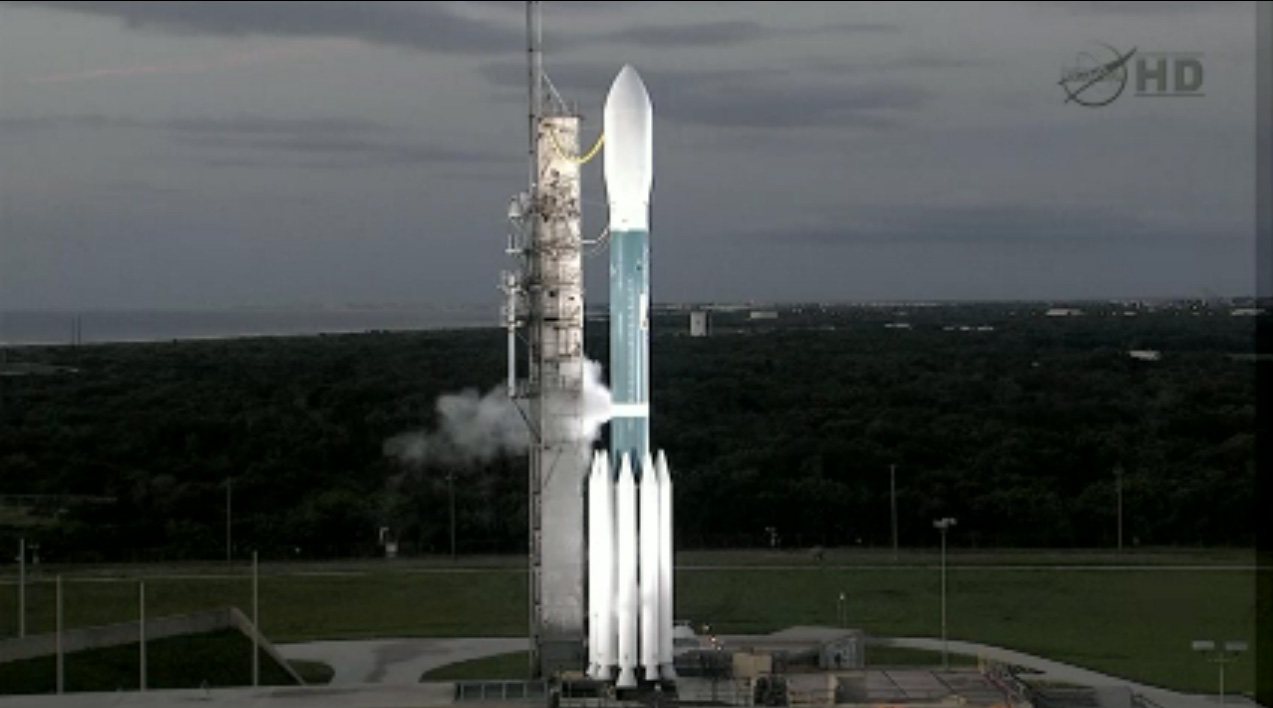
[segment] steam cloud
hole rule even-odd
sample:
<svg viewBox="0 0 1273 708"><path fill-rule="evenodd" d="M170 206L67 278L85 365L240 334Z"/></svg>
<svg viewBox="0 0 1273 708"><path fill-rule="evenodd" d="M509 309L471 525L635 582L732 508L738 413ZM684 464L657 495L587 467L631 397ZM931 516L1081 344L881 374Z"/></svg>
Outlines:
<svg viewBox="0 0 1273 708"><path fill-rule="evenodd" d="M500 456L525 452L530 442L530 430L503 386L498 386L482 396L475 388L442 396L437 400L438 426L435 430L410 432L390 438L383 446L386 455L414 465L434 463L448 465L470 465L488 462ZM602 365L593 361L585 361L582 396L579 400L581 425L578 431L563 431L584 446L590 446L598 437L601 427L611 419L611 393L601 380ZM546 406L570 406L576 403L564 398L545 399Z"/></svg>

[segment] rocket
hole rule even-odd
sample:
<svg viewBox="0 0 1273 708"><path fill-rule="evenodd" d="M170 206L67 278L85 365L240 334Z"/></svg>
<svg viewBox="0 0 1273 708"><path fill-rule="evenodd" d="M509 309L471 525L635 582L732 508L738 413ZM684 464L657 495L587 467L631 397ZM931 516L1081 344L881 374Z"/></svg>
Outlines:
<svg viewBox="0 0 1273 708"><path fill-rule="evenodd" d="M611 451L617 462L625 454L638 463L649 451L649 397L648 344L649 322L649 211L653 177L652 106L644 84L635 69L625 65L611 87L604 107L604 127L607 143L604 155L604 173L609 209L610 267L610 383L614 405L611 426Z"/></svg>
<svg viewBox="0 0 1273 708"><path fill-rule="evenodd" d="M636 687L638 666L644 681L674 680L672 640L672 487L665 454L650 454L649 352L649 252L650 200L653 181L653 109L645 84L632 66L624 66L610 88L604 108L604 173L609 211L611 446L609 453L598 453L589 476L589 550L589 673L598 680L610 680L612 667L618 667L617 688Z"/></svg>

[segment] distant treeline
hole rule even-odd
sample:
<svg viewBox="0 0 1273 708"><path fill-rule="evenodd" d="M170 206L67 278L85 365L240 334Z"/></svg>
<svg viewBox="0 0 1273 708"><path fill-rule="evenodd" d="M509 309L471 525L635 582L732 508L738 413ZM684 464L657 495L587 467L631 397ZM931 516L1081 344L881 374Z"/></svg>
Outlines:
<svg viewBox="0 0 1273 708"><path fill-rule="evenodd" d="M669 456L676 482L677 538L681 547L769 545L771 527L782 547L890 544L889 467L896 464L900 536L905 546L934 545L933 518L954 515L956 546L1110 546L1116 542L1116 470L1121 468L1127 545L1254 545L1256 396L1253 319L1210 310L1044 317L1042 305L1001 305L894 309L857 308L784 310L777 320L749 320L745 314L715 314L711 338L690 338L685 314L659 316L653 340L653 439ZM19 349L8 351L8 364L43 364L0 379L0 549L25 535L46 561L210 559L224 557L228 479L235 553L258 548L268 557L326 557L377 554L383 527L405 553L449 551L448 476L454 474L459 552L521 552L526 540L526 464L522 456L454 467L412 466L384 455L386 439L435 424L437 396L471 387L486 392L504 379L504 340L499 330L459 331ZM607 361L605 325L589 323L589 356ZM1131 350L1158 350L1157 362L1132 358Z"/></svg>

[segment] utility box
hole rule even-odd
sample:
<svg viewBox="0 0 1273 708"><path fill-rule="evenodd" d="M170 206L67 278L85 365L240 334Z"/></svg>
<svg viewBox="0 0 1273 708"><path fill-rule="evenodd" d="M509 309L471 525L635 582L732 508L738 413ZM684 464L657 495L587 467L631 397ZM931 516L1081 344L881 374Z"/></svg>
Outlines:
<svg viewBox="0 0 1273 708"><path fill-rule="evenodd" d="M740 679L752 679L756 677L773 673L773 657L768 654L745 652L738 652L733 654L733 677Z"/></svg>
<svg viewBox="0 0 1273 708"><path fill-rule="evenodd" d="M843 635L827 641L822 644L819 654L819 667L825 670L845 670L862 669L865 665L865 635L859 630L849 630Z"/></svg>

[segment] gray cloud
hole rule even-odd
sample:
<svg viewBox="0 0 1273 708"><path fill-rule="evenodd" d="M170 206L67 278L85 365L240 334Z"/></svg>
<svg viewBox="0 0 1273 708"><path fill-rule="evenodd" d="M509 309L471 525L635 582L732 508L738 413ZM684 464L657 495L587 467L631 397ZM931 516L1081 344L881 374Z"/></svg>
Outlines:
<svg viewBox="0 0 1273 708"><path fill-rule="evenodd" d="M929 92L915 85L893 81L877 81L866 83L826 82L812 83L801 81L802 74L799 70L763 69L677 72L658 72L648 78L652 93L658 96L658 109L661 117L683 123L735 128L791 128L829 126L848 128L882 128L895 125L902 116L922 108L930 99ZM580 64L556 64L549 71L558 85L585 92L603 92L614 78L610 67ZM519 88L525 83L524 70L513 63L493 63L482 67L481 72L488 81L505 88Z"/></svg>
<svg viewBox="0 0 1273 708"><path fill-rule="evenodd" d="M1000 246L1030 246L1051 245L1060 247L1125 243L1149 244L1183 240L1212 239L1227 241L1249 238L1249 234L1201 232L1188 225L1153 223L1132 211L1099 205L1076 207L1004 204L969 206L860 207L822 220L817 224L781 229L756 230L748 234L754 239L836 246L906 244L943 244Z"/></svg>
<svg viewBox="0 0 1273 708"><path fill-rule="evenodd" d="M216 157L203 163L222 167L235 166L291 165L306 168L367 167L389 165L511 165L520 158L520 153L459 149L418 143L404 137L402 131L371 120L343 118L284 118L248 116L144 120L95 114L77 116L27 117L0 118L0 137L63 130L149 130L179 145L207 150L247 152L256 157ZM279 154L290 154L298 159L288 158Z"/></svg>
<svg viewBox="0 0 1273 708"><path fill-rule="evenodd" d="M937 4L917 13L889 3L545 3L547 68L563 96L585 109L585 137L596 136L603 95L623 61L641 67L658 109L656 208L660 257L654 274L660 299L1042 296L1135 292L1241 291L1254 276L1244 230L1254 211L1251 90L1254 74L1248 2L1210 11L1210 4ZM495 303L490 275L508 266L500 236L507 195L523 188L525 126L524 4L510 1L415 3L27 3L28 12L0 3L0 53L5 75L0 102L0 173L7 198L0 209L0 295L7 306L117 306L257 304L332 299ZM1083 41L1104 38L1156 48L1197 50L1207 56L1207 100L1142 102L1128 97L1100 112L1063 106L1054 79ZM597 162L584 174L585 232L595 236L604 221L605 191ZM588 261L590 283L604 282L605 257Z"/></svg>
<svg viewBox="0 0 1273 708"><path fill-rule="evenodd" d="M770 26L748 21L724 21L719 22L673 25L652 25L636 26L604 36L604 39L647 47L664 48L703 46L726 46L791 35L893 33L901 31L897 25L885 23L833 23L812 28L790 29Z"/></svg>
<svg viewBox="0 0 1273 708"><path fill-rule="evenodd" d="M718 46L748 42L772 35L772 30L753 22L734 21L701 24L681 25L650 25L633 27L608 35L612 39L622 42L652 47L701 46Z"/></svg>
<svg viewBox="0 0 1273 708"><path fill-rule="evenodd" d="M254 155L257 161L263 162L262 153L280 153L304 156L304 161L288 163L310 168L361 167L391 165L513 164L521 155L513 153L505 154L492 151L460 149L417 143L400 138L400 132L374 122L360 119L284 119L253 117L239 117L228 119L190 119L167 121L166 126L179 144L205 149L237 151ZM232 166L235 162L221 158L220 166Z"/></svg>
<svg viewBox="0 0 1273 708"><path fill-rule="evenodd" d="M377 44L456 53L516 52L524 45L524 36L514 23L521 19L524 2L437 3L332 1L306 3L301 10L293 2L225 0L179 2L6 0L2 3L117 18L132 28L190 34L342 37ZM750 21L719 21L663 25L639 25L615 32L552 39L554 49L560 51L577 45L618 42L638 46L661 48L734 45L786 35L896 33L901 29L892 23L830 23L810 28L785 29ZM466 4L508 10L505 22L487 22L455 12ZM634 3L570 2L571 11L586 10L622 11Z"/></svg>
<svg viewBox="0 0 1273 708"><path fill-rule="evenodd" d="M1252 3L1236 2L1200 2L1186 1L1144 2L1129 0L1127 1L1039 2L1033 4L1065 9L1082 14L1107 14L1138 15L1161 14L1181 14L1208 11L1224 7L1237 8Z"/></svg>
<svg viewBox="0 0 1273 708"><path fill-rule="evenodd" d="M230 136L188 136L180 139L181 143L198 148L240 151L257 156L263 152L326 156L338 156L341 160L317 165L311 162L307 166L337 167L341 165L356 166L443 164L515 164L520 155L456 149L434 146L380 141L358 137L286 135L270 137Z"/></svg>
<svg viewBox="0 0 1273 708"><path fill-rule="evenodd" d="M0 116L0 138L7 136L24 135L32 133L71 129L105 130L110 129L144 127L148 122L130 118L97 114L80 114L82 115L36 116Z"/></svg>
<svg viewBox="0 0 1273 708"><path fill-rule="evenodd" d="M132 28L182 33L239 36L261 35L275 36L345 37L375 44L406 47L414 49L456 53L518 52L523 45L523 33L518 28L469 18L454 11L454 6L443 3L385 2L313 2L301 4L282 1L245 1L226 0L175 2L120 1L116 2L22 0L7 4L79 13L118 19Z"/></svg>
<svg viewBox="0 0 1273 708"><path fill-rule="evenodd" d="M165 121L164 126L173 131L188 134L209 134L288 135L307 134L312 135L361 134L386 132L387 128L382 124L364 119L332 118L276 118L253 116L241 116L232 118L182 118Z"/></svg>
<svg viewBox="0 0 1273 708"><path fill-rule="evenodd" d="M696 83L686 82L666 87L664 105L671 106L666 112L670 119L690 123L720 127L771 128L794 128L826 126L840 128L883 128L896 125L902 115L921 109L929 100L928 92L913 85L880 82L862 85L799 85L776 82L759 85L740 83Z"/></svg>

